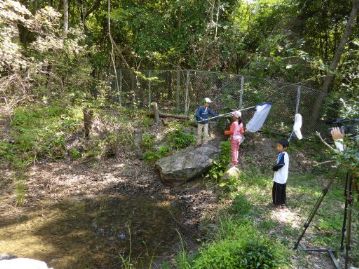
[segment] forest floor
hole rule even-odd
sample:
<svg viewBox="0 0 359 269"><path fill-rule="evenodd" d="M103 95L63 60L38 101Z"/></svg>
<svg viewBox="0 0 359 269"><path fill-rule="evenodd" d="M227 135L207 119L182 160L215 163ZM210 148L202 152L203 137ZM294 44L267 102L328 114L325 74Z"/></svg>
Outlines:
<svg viewBox="0 0 359 269"><path fill-rule="evenodd" d="M27 189L24 206L15 206L16 202L10 171L1 175L0 234L0 252L10 253L23 257L33 257L46 261L56 269L69 268L119 268L123 262L136 264L135 268L147 268L148 263L154 264L173 259L181 247L180 236L189 248L195 249L200 241L201 237L198 227L202 217L217 208L218 200L213 190L205 188L199 180L177 188L164 187L152 167L143 162L136 160L134 156L123 156L119 158L97 162L71 162L39 163L31 167L28 173Z"/></svg>
<svg viewBox="0 0 359 269"><path fill-rule="evenodd" d="M193 254L216 230L216 224L221 217L236 217L230 213L234 204L233 199L219 196L216 183L199 179L178 187L167 187L162 184L155 169L146 162L138 160L133 152L122 152L116 158L103 160L43 162L36 163L28 170L25 199L23 206L16 206L16 197L14 193L13 172L4 168L0 176L0 253L8 253L23 257L29 257L43 260L56 269L75 268L120 268L123 264L130 268L155 268L160 268L164 260L174 265L177 253L184 249ZM252 139L247 139L241 158L243 164L242 168L246 173L246 179L242 180L238 190L253 207L247 218L253 221L258 229L291 249L302 228L304 221L328 180L319 173L314 173L309 167L313 165L301 151L291 154L292 160L291 176L288 182L288 206L284 208L272 208L271 203L271 174L266 172L268 161L275 159L274 142L260 136ZM324 246L329 245L337 249L340 243L341 216L344 202L342 181L337 180L332 188L302 242L305 246ZM310 268L327 269L334 268L329 258L323 254L308 255L300 251L291 253L292 268ZM357 209L354 213L353 236L353 254L355 262L359 262Z"/></svg>

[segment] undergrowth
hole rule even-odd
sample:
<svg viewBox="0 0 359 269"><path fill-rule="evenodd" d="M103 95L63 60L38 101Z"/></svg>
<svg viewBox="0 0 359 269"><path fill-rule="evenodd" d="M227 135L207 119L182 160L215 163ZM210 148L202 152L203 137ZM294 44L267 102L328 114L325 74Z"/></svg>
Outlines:
<svg viewBox="0 0 359 269"><path fill-rule="evenodd" d="M9 164L15 172L14 187L17 199L17 204L23 204L26 191L26 170L32 164L40 160L55 160L67 158L74 160L96 157L111 157L116 155L119 151L119 146L131 146L133 142L133 138L132 134L136 126L149 126L151 120L142 113L133 113L128 109L116 106L107 107L106 110L101 106L94 104L87 104L94 113L93 121L98 125L91 135L90 140L86 141L83 136L83 106L72 104L70 106L60 103L45 104L33 104L16 108L12 115L10 125L10 135L12 139L8 141L4 140L0 141L0 160ZM69 146L72 141L77 141L76 146Z"/></svg>
<svg viewBox="0 0 359 269"><path fill-rule="evenodd" d="M175 125L166 135L160 145L156 145L156 136L148 133L144 134L142 142L142 147L145 151L144 155L144 159L151 162L155 161L166 156L172 152L189 147L195 143L195 135L185 130L184 130L183 126L179 125Z"/></svg>

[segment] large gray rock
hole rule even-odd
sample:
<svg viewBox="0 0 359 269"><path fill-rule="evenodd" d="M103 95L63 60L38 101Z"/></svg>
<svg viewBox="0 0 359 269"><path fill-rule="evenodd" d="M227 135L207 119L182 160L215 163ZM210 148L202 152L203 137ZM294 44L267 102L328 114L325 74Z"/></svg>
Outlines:
<svg viewBox="0 0 359 269"><path fill-rule="evenodd" d="M190 148L180 151L179 151L172 155L161 159L156 162L156 168L159 170L161 179L165 184L175 185L179 185L184 183L191 179L199 176L206 172L211 166L214 160L218 155L220 151L218 145L207 144L200 147L194 148Z"/></svg>

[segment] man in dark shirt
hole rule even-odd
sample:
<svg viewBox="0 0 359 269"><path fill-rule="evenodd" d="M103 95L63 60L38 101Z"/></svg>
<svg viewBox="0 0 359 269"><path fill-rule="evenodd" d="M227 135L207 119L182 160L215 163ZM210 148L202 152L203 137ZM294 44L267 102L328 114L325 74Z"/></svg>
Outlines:
<svg viewBox="0 0 359 269"><path fill-rule="evenodd" d="M216 116L217 114L210 109L209 106L212 102L209 98L205 98L204 101L204 105L199 107L196 111L196 112L195 116L198 123L197 140L197 145L200 145L204 143L207 143L209 138L208 127L208 122L209 116Z"/></svg>

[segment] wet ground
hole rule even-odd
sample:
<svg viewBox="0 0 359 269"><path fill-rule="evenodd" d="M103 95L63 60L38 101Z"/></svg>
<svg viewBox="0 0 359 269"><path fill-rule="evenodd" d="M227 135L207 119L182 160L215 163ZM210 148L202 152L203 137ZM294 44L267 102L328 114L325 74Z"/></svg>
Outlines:
<svg viewBox="0 0 359 269"><path fill-rule="evenodd" d="M1 177L0 236L0 253L8 253L21 257L28 257L43 260L56 269L75 268L118 268L132 264L137 268L149 268L150 263L154 268L159 268L162 261L171 261L181 248L183 243L194 250L197 246L197 240L200 236L198 225L201 219L215 209L217 200L215 194L199 181L174 189L163 186L154 170L144 163L128 156L117 160L95 161L84 163L68 163L64 162L37 164L29 170L25 204L21 207L15 205L16 201L11 180L11 174L3 173Z"/></svg>

